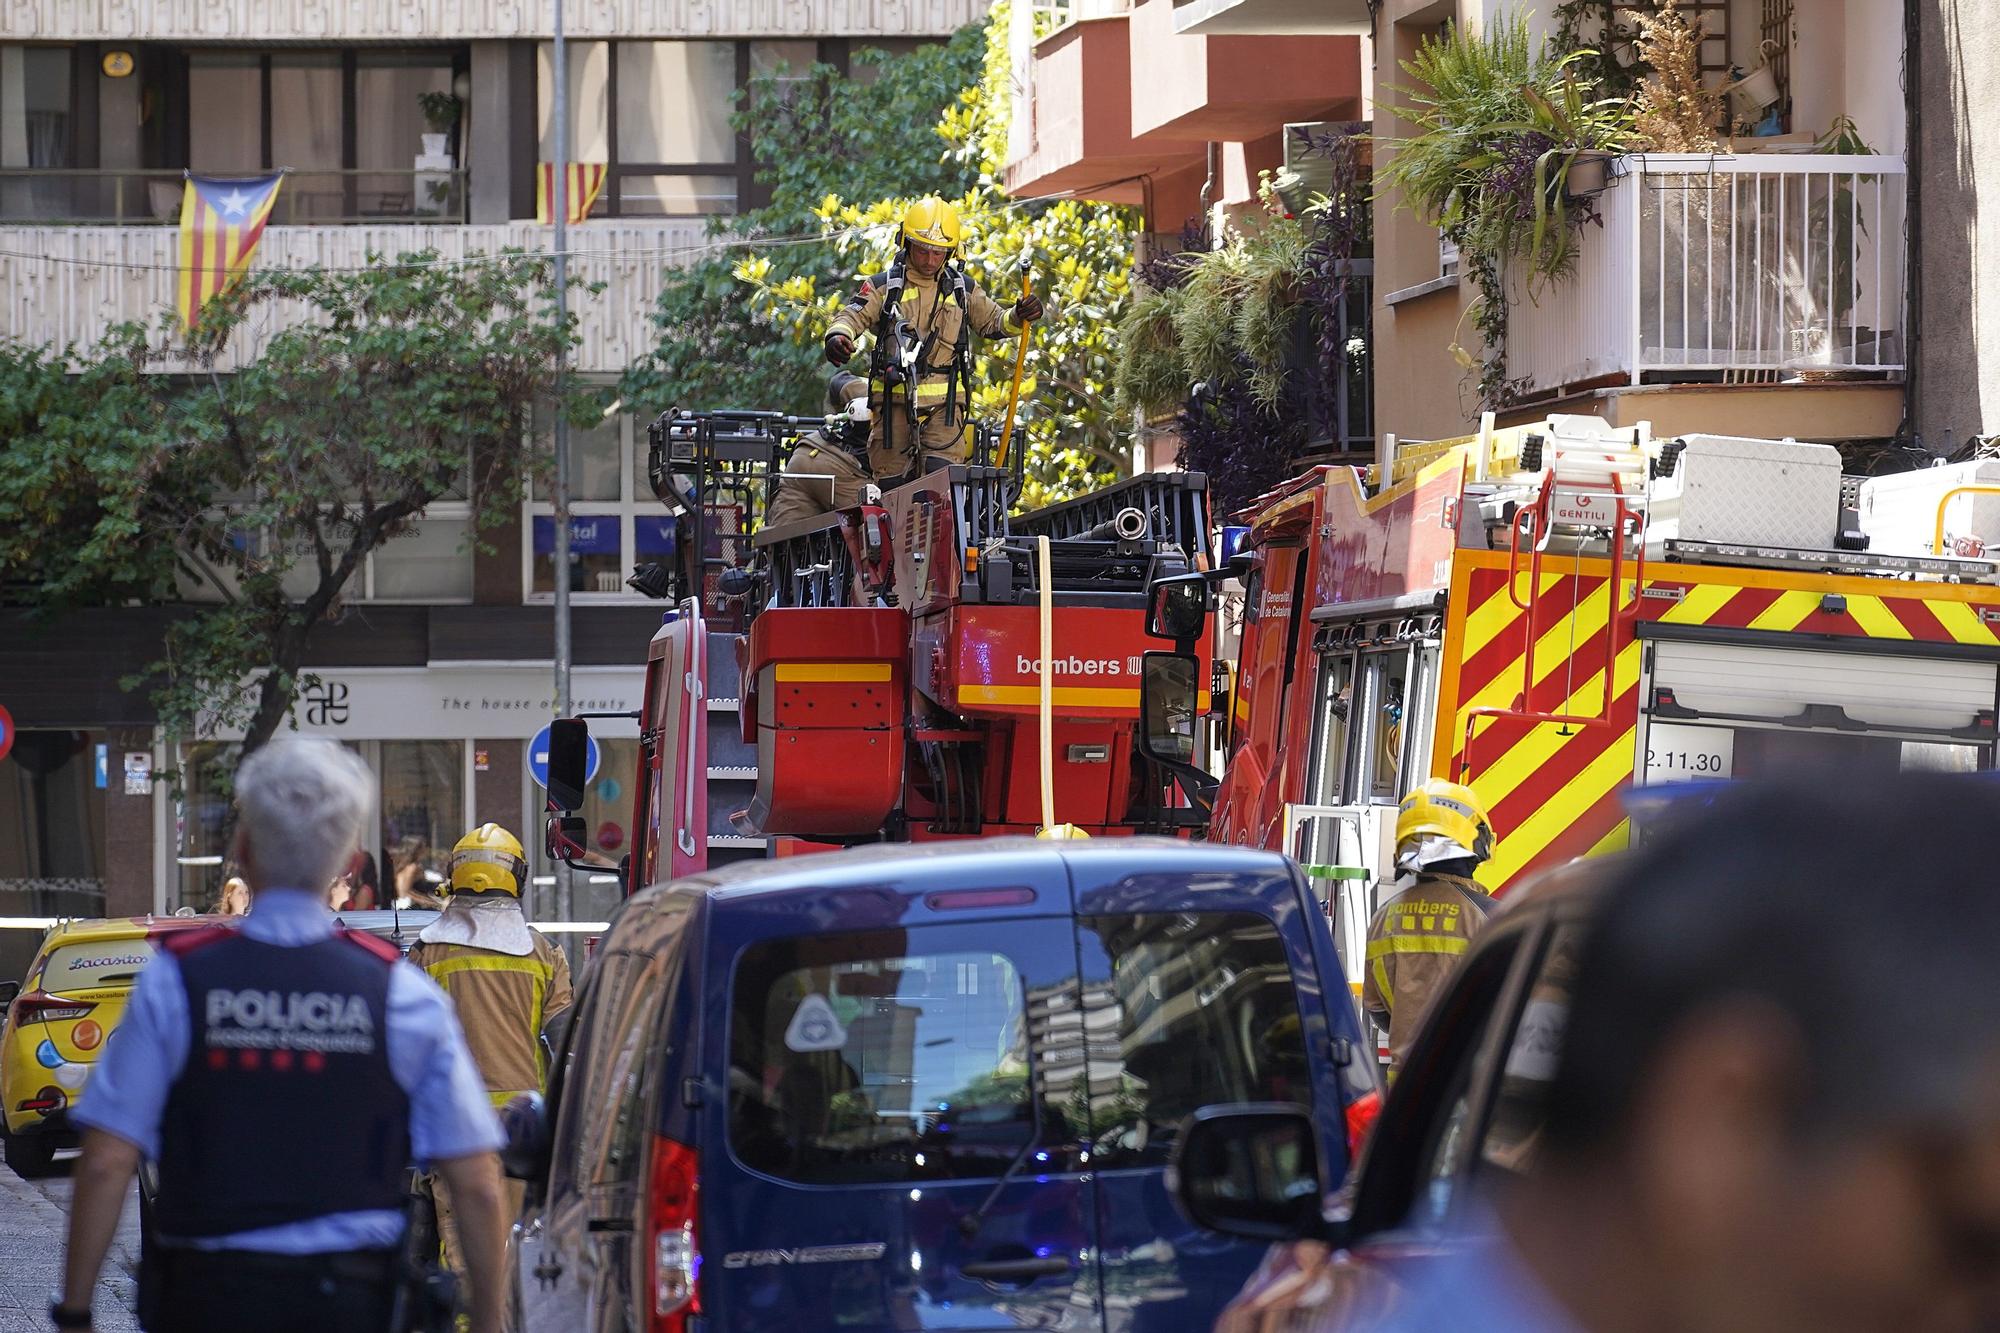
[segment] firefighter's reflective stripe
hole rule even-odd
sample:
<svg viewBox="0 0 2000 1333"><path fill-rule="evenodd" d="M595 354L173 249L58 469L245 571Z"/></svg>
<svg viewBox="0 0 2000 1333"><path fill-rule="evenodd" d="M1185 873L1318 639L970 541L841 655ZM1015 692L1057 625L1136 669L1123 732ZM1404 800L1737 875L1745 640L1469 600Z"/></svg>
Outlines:
<svg viewBox="0 0 2000 1333"><path fill-rule="evenodd" d="M1395 999L1385 960L1390 954L1432 954L1456 956L1466 952L1472 942L1468 937L1453 935L1425 935L1413 936L1393 935L1369 941L1365 955L1384 1002L1393 1008Z"/></svg>
<svg viewBox="0 0 2000 1333"><path fill-rule="evenodd" d="M426 964L423 970L449 994L449 976L469 972L516 973L529 975L533 983L533 1032L539 1034L545 1021L544 1012L547 991L553 977L553 969L549 964L532 955L519 957L508 955L486 953L478 955L461 955ZM542 1086L546 1086L547 1071L540 1041L535 1041L537 1076ZM490 1092L496 1105L503 1105L515 1092Z"/></svg>
<svg viewBox="0 0 2000 1333"><path fill-rule="evenodd" d="M915 392L916 401L919 407L933 407L943 403L949 394L950 384L948 377L941 376L922 380L917 384ZM905 390L900 386L892 390L892 397L898 400L902 400Z"/></svg>

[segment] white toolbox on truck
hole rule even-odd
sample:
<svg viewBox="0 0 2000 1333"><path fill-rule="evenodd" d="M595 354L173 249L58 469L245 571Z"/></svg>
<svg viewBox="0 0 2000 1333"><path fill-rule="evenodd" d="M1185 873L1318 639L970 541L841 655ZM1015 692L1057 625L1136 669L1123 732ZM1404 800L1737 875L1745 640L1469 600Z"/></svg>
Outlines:
<svg viewBox="0 0 2000 1333"><path fill-rule="evenodd" d="M1834 549L1839 528L1842 462L1838 450L1829 445L1784 440L1692 434L1684 436L1671 474L1651 481L1647 533L1649 556L1669 540L1805 549Z"/></svg>
<svg viewBox="0 0 2000 1333"><path fill-rule="evenodd" d="M1861 483L1858 504L1860 529L1870 537L1870 552L1930 556L1939 506L1955 487L1977 485L2000 487L2000 459L1984 459L1868 478ZM1944 555L1980 558L2000 548L2000 493L1959 495L1950 499L1946 512Z"/></svg>

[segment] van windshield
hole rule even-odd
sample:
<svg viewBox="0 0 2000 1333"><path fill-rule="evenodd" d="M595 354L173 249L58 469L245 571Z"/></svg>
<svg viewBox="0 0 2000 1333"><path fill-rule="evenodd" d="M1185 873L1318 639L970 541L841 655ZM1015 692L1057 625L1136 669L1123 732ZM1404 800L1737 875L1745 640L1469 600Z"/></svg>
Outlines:
<svg viewBox="0 0 2000 1333"><path fill-rule="evenodd" d="M1034 1130L1026 991L1018 962L991 932L942 927L769 941L746 948L736 970L731 1019L730 1140L745 1166L802 1183L878 1182L998 1175L1027 1143Z"/></svg>
<svg viewBox="0 0 2000 1333"><path fill-rule="evenodd" d="M45 991L55 994L133 984L138 973L153 957L153 946L143 938L83 942L58 946L50 952L40 983Z"/></svg>

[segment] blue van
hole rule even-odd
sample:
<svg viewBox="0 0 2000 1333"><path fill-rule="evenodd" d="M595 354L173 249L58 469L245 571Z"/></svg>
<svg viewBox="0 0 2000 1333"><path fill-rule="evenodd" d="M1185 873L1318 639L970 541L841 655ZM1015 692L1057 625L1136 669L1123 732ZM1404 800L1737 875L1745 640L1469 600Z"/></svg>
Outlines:
<svg viewBox="0 0 2000 1333"><path fill-rule="evenodd" d="M528 1204L512 1241L513 1327L531 1330L952 1330L1033 1328L1115 1333L1204 1328L1261 1260L1265 1246L1195 1227L1170 1200L1165 1169L1183 1119L1211 1102L1283 1102L1316 1108L1328 1136L1317 1148L1337 1184L1347 1160L1342 1111L1375 1089L1374 1070L1317 903L1294 864L1274 853L1145 839L1063 842L1010 839L860 849L730 867L645 891L623 904L586 975L543 1110L518 1135L509 1170L528 1181Z"/></svg>

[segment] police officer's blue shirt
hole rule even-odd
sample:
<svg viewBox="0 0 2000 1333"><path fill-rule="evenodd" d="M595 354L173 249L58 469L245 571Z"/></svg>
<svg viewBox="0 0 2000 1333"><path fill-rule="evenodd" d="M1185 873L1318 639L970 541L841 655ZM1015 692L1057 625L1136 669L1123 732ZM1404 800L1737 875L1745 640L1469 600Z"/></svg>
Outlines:
<svg viewBox="0 0 2000 1333"><path fill-rule="evenodd" d="M452 1005L441 989L419 969L400 962L392 968L387 994L387 1056L392 1076L408 1097L411 1148L419 1164L496 1151L505 1140L481 1076L470 1056ZM187 1060L191 1023L177 959L163 950L140 972L126 1009L90 1078L87 1095L71 1115L75 1123L114 1135L154 1159L158 1154L161 1121L171 1088ZM403 1217L392 1209L334 1214L235 1234L188 1240L196 1248L307 1254L392 1247L402 1238ZM249 939L294 948L329 938L336 922L321 896L293 888L259 890L240 928ZM257 1108L245 1106L244 1116L258 1115Z"/></svg>

